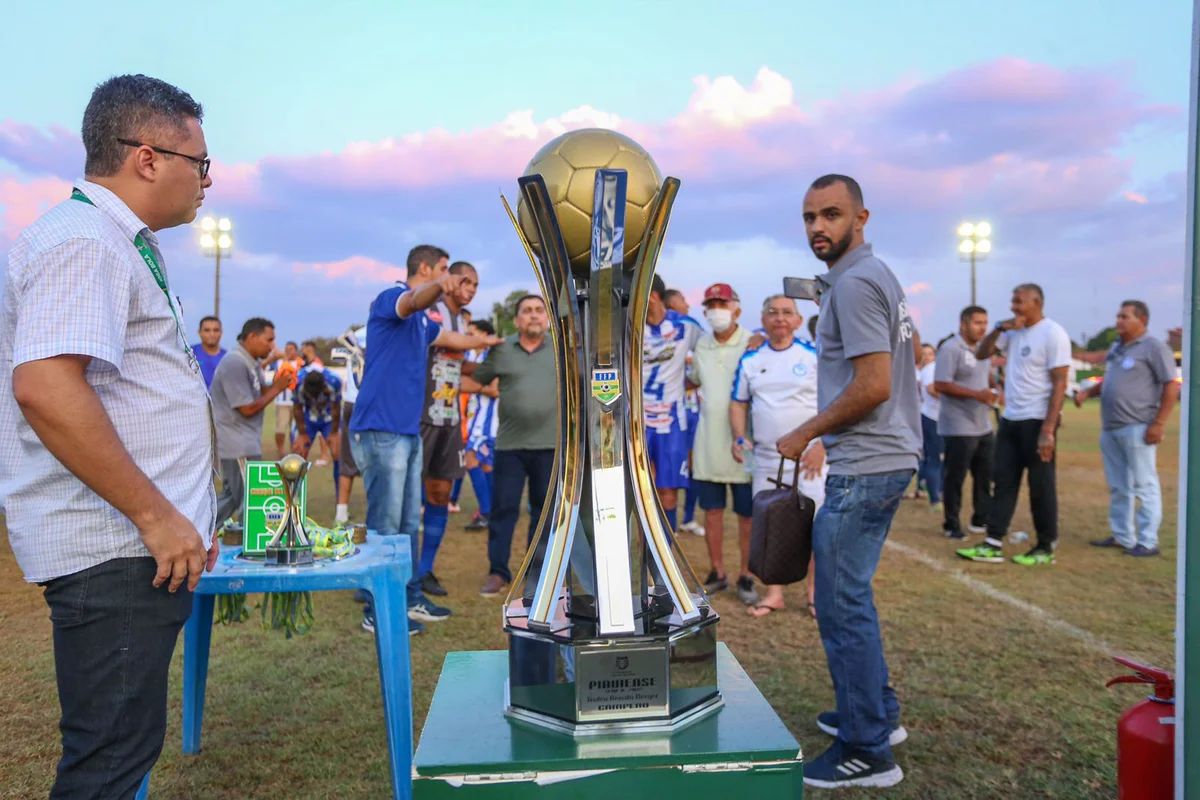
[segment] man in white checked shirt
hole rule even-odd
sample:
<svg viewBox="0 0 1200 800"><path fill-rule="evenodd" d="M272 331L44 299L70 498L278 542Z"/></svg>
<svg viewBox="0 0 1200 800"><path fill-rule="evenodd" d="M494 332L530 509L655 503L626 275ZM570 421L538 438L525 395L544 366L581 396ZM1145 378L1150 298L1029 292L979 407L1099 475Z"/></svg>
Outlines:
<svg viewBox="0 0 1200 800"><path fill-rule="evenodd" d="M115 77L97 87L83 116L86 179L76 182L74 192L22 233L9 251L0 336L0 489L11 545L27 581L43 585L52 623L63 749L51 798L132 797L161 752L165 730L168 669L178 633L192 610L192 592L203 571L215 564L214 434L205 383L187 344L179 301L171 291L155 231L192 222L210 184L200 105L176 87L141 75Z"/></svg>

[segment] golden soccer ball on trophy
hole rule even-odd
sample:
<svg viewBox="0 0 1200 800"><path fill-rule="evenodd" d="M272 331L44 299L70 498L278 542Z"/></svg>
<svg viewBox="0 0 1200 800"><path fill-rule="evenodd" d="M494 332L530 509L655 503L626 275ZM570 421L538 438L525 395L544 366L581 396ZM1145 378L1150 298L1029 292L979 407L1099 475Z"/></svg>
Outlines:
<svg viewBox="0 0 1200 800"><path fill-rule="evenodd" d="M576 275L587 275L590 269L591 225L596 170L603 168L627 170L627 182L624 261L627 268L631 266L638 252L652 203L663 181L661 172L649 153L629 137L607 129L582 129L563 134L548 143L536 153L526 168L524 175L540 174L545 182L564 240L572 268ZM540 254L537 230L522 198L518 205L517 214L521 229L535 251Z"/></svg>

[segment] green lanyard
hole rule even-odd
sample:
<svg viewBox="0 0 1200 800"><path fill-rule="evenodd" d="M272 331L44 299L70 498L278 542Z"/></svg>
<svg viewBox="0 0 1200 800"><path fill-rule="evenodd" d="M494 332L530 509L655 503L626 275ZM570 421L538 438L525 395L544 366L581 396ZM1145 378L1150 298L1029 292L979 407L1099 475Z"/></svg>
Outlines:
<svg viewBox="0 0 1200 800"><path fill-rule="evenodd" d="M186 345L187 340L179 317L174 304L171 300L169 289L165 275L153 251L139 232L133 240L139 253L148 267L155 281L166 297L168 304L175 322L178 336L190 365L195 372L199 372L200 366L193 350ZM95 205L84 193L77 188L72 188L71 199L83 202L94 207Z"/></svg>

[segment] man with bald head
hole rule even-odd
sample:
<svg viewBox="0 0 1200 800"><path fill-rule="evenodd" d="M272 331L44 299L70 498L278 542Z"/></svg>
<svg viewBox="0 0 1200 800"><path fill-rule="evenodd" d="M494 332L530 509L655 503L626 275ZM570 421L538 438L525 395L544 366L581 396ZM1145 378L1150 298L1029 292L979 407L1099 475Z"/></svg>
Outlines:
<svg viewBox="0 0 1200 800"><path fill-rule="evenodd" d="M851 786L887 787L901 782L903 775L890 750L907 736L899 722L899 704L890 683L871 586L882 548L900 501L915 474L922 445L915 366L916 333L901 283L864 240L864 228L869 218L858 183L846 175L826 175L813 182L804 198L803 216L812 252L829 266L827 274L818 278L821 311L818 327L818 413L776 443L782 457L799 460L813 440L821 437L828 458L825 499L813 523L813 548L817 620L836 694L837 709L819 714L818 727L836 737L832 747L804 767L804 783L820 788Z"/></svg>

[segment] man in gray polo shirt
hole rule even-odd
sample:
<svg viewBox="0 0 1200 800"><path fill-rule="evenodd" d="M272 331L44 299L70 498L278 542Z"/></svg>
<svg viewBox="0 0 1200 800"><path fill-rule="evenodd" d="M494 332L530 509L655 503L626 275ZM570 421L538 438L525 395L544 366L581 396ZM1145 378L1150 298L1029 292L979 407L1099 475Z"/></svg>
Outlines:
<svg viewBox="0 0 1200 800"><path fill-rule="evenodd" d="M865 242L863 230L869 216L858 183L843 175L827 175L814 182L804 198L803 215L811 248L817 257L829 265L828 274L818 277L821 311L817 329L819 413L776 443L783 458L798 459L812 440L821 436L827 453L826 499L815 519L813 533L817 619L835 690L838 710L818 714L818 726L837 738L831 748L805 766L804 783L821 788L849 786L887 787L901 782L903 775L890 750L908 735L899 724L899 703L889 681L871 583L895 512L916 471L921 443L916 369L917 336L900 282Z"/></svg>
<svg viewBox="0 0 1200 800"><path fill-rule="evenodd" d="M264 411L280 393L288 387L292 376L286 372L278 371L273 382L265 388L259 363L274 351L275 330L272 322L262 318L252 318L245 323L238 337L238 344L217 366L210 389L217 437L217 450L221 465L223 489L217 500L217 520L224 525L241 505L244 491L243 474L238 459L259 460L262 456L262 434Z"/></svg>
<svg viewBox="0 0 1200 800"><path fill-rule="evenodd" d="M973 510L968 530L974 533L985 533L991 500L991 465L994 446L994 436L989 413L997 394L991 386L989 361L975 358L975 349L987 331L988 312L979 306L969 306L960 313L960 333L944 342L938 350L934 373L935 387L941 399L938 432L945 442L943 485L944 519L943 528L947 537L960 540L965 538L960 519L963 486L969 470L973 481Z"/></svg>
<svg viewBox="0 0 1200 800"><path fill-rule="evenodd" d="M494 485L488 536L489 575L479 594L487 597L499 596L513 580L509 565L514 530L520 512L522 495L528 482L530 521L527 544L531 539L548 493L553 468L558 414L558 392L553 349L547 339L548 314L543 299L535 295L527 295L518 302L515 323L518 333L490 350L482 363L465 363L461 373L486 386L499 377L500 414L493 471Z"/></svg>
<svg viewBox="0 0 1200 800"><path fill-rule="evenodd" d="M1142 557L1159 555L1158 531L1162 518L1162 499L1156 464L1156 445L1162 440L1165 426L1180 395L1181 384L1176 380L1174 358L1166 345L1146 332L1149 316L1149 308L1143 301L1127 300L1121 306L1116 322L1118 337L1108 352L1103 383L1075 394L1077 407L1090 397L1100 394L1102 426L1100 442L1107 482L1110 490L1110 537L1091 543L1096 546L1121 548L1126 555ZM1136 514L1136 533L1134 498L1141 503Z"/></svg>

